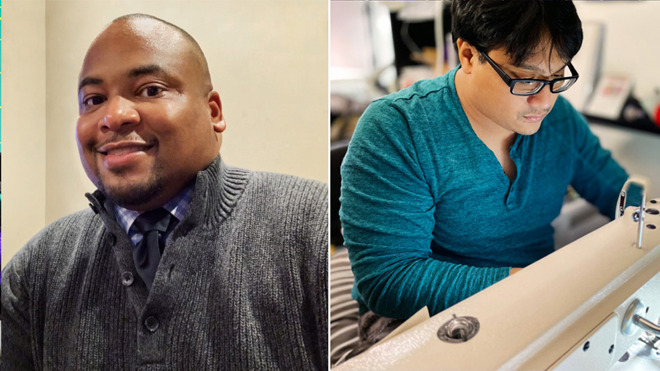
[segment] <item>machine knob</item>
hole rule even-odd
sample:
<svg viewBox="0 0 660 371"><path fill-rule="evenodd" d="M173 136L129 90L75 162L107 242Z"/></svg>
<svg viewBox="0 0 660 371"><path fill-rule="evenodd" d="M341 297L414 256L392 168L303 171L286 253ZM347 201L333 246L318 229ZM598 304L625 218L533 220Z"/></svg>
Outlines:
<svg viewBox="0 0 660 371"><path fill-rule="evenodd" d="M635 317L641 317L641 315L645 313L645 305L638 299L634 299L628 307L623 318L621 326L621 330L622 334L627 335L631 335L635 333L638 329L635 322Z"/></svg>

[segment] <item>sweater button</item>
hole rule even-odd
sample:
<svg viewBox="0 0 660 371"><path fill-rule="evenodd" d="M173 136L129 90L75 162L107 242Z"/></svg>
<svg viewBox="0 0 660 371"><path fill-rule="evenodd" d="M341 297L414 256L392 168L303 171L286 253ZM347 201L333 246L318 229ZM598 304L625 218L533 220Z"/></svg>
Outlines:
<svg viewBox="0 0 660 371"><path fill-rule="evenodd" d="M134 281L134 278L132 273L127 271L122 273L122 284L125 286L131 286Z"/></svg>
<svg viewBox="0 0 660 371"><path fill-rule="evenodd" d="M154 332L158 329L159 325L159 323L156 317L154 316L150 316L146 318L144 322L145 326L150 332Z"/></svg>
<svg viewBox="0 0 660 371"><path fill-rule="evenodd" d="M114 246L116 242L116 238L114 234L113 233L109 233L108 236L108 243L113 246Z"/></svg>

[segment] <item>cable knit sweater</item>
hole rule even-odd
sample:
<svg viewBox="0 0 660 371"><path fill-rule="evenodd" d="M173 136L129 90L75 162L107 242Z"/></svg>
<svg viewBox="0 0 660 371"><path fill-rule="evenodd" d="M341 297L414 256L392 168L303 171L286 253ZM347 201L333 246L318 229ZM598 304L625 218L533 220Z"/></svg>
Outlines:
<svg viewBox="0 0 660 371"><path fill-rule="evenodd" d="M62 218L42 230L10 261L2 273L2 369L13 370L238 370L277 369L294 370L327 369L327 185L286 175L255 172L226 166L218 157L208 168L198 174L190 211L171 233L154 280L152 291L148 291L134 268L131 244L112 214L113 206L99 191L89 196L91 209Z"/></svg>

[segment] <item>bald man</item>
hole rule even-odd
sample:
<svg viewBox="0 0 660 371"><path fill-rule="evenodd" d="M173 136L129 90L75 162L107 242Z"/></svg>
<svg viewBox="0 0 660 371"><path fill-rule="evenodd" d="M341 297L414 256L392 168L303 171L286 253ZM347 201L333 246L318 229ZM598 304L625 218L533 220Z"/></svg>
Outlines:
<svg viewBox="0 0 660 371"><path fill-rule="evenodd" d="M327 185L286 175L254 172L225 165L220 156L221 136L226 127L218 93L213 90L204 54L192 37L178 27L149 15L135 14L117 18L93 41L84 60L78 83L79 118L75 131L82 165L97 190L87 196L91 208L65 217L43 229L9 262L2 273L2 367L9 370L50 369L56 370L255 369L327 369Z"/></svg>

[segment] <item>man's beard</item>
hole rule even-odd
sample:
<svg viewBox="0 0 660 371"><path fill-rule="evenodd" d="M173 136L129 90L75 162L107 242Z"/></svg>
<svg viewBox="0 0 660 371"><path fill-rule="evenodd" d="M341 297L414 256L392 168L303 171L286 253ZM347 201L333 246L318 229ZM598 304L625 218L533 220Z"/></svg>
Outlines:
<svg viewBox="0 0 660 371"><path fill-rule="evenodd" d="M164 180L157 170L145 182L138 184L127 184L123 187L114 187L108 188L102 183L99 188L106 196L109 199L118 205L125 208L132 209L136 208L148 202L162 193L164 188Z"/></svg>

